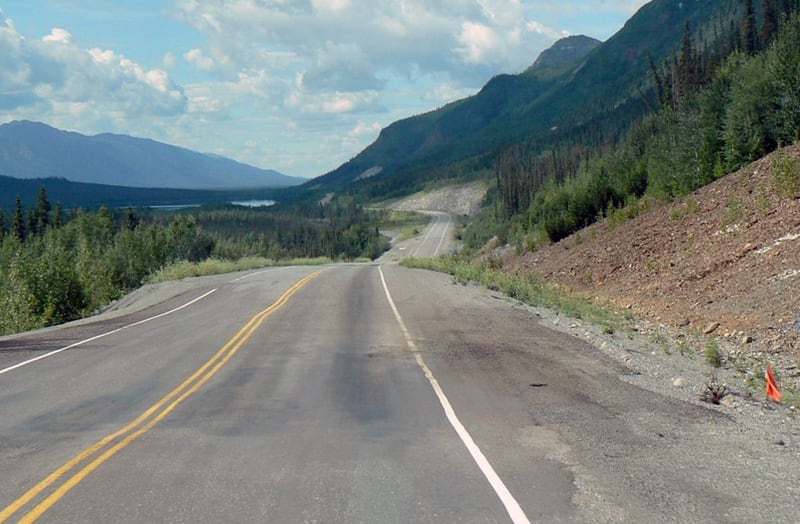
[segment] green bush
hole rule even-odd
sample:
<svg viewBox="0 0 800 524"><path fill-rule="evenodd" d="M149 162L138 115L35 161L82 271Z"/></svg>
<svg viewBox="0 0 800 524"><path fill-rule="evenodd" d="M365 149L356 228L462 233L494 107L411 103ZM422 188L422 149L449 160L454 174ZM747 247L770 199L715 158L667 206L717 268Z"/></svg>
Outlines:
<svg viewBox="0 0 800 524"><path fill-rule="evenodd" d="M774 182L776 189L780 195L790 198L794 198L800 196L800 161L789 157L785 154L781 152L775 158L773 162L773 172Z"/></svg>
<svg viewBox="0 0 800 524"><path fill-rule="evenodd" d="M716 368L721 367L723 362L723 356L721 351L717 343L714 340L707 342L704 353L705 359L707 363Z"/></svg>

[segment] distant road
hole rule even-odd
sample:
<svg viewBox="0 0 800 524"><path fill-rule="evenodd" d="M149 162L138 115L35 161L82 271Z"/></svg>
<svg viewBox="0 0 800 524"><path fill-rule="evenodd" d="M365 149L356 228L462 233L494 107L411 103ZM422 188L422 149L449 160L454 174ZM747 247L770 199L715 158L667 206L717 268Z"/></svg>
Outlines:
<svg viewBox="0 0 800 524"><path fill-rule="evenodd" d="M625 520L657 521L669 513L676 520L710 521L735 509L725 486L699 488L672 470L692 471L693 457L674 452L680 441L663 436L662 420L680 420L688 427L709 417L706 410L664 399L618 380L619 370L576 339L544 328L529 312L471 287L454 286L448 276L386 264L341 264L318 268L292 267L194 280L197 286L145 310L110 319L0 340L0 521L47 522L490 522ZM422 257L446 249L451 222L447 215L439 215L414 252ZM74 348L13 368L48 351L78 343ZM647 426L641 426L639 413L648 413Z"/></svg>
<svg viewBox="0 0 800 524"><path fill-rule="evenodd" d="M442 254L446 254L454 245L453 237L455 220L453 216L447 213L435 211L425 211L425 213L432 216L432 221L422 235L417 237L418 241L410 254L416 257L434 257Z"/></svg>

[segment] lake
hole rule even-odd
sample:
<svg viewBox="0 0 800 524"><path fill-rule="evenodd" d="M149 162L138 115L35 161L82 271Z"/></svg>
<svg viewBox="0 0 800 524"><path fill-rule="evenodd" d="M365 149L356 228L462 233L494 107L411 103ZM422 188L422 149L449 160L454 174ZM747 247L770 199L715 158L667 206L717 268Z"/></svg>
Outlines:
<svg viewBox="0 0 800 524"><path fill-rule="evenodd" d="M230 204L245 207L255 208L262 207L269 207L275 205L277 201L271 200L243 200L239 201L230 201ZM164 210L168 211L199 207L203 204L182 204L180 205L154 205L146 206L152 209Z"/></svg>
<svg viewBox="0 0 800 524"><path fill-rule="evenodd" d="M243 201L233 201L229 203L240 206L249 207L269 207L275 205L277 201L271 200L247 200Z"/></svg>

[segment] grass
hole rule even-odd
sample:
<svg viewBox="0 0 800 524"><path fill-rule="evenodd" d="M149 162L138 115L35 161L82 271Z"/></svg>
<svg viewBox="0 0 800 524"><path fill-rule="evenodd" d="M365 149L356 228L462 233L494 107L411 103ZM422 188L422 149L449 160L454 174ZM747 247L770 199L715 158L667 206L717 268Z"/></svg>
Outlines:
<svg viewBox="0 0 800 524"><path fill-rule="evenodd" d="M549 283L534 273L512 273L499 270L498 264L469 262L450 256L434 258L407 258L400 263L407 267L427 269L451 274L455 282L463 284L471 282L502 293L509 297L532 306L549 308L565 316L589 321L602 327L605 332L612 333L619 329L625 319L624 315L599 306L582 297L568 293Z"/></svg>
<svg viewBox="0 0 800 524"><path fill-rule="evenodd" d="M331 262L329 258L299 259L280 261L258 257L247 257L234 261L211 258L198 262L179 261L162 269L150 277L148 282L155 283L194 277L236 272L271 267L293 265L321 265Z"/></svg>
<svg viewBox="0 0 800 524"><path fill-rule="evenodd" d="M699 212L699 203L694 198L688 198L682 203L676 206L671 210L670 217L672 221L678 221L688 216L695 214Z"/></svg>
<svg viewBox="0 0 800 524"><path fill-rule="evenodd" d="M800 161L792 158L780 151L773 161L773 172L774 182L779 194L787 198L794 198L800 195Z"/></svg>
<svg viewBox="0 0 800 524"><path fill-rule="evenodd" d="M402 241L412 238L420 234L425 228L430 221L430 216L414 211L403 211L393 210L387 214L386 218L379 223L379 228L383 230L391 230L399 233L397 240Z"/></svg>
<svg viewBox="0 0 800 524"><path fill-rule="evenodd" d="M711 340L706 343L704 354L706 361L710 365L715 368L721 367L723 362L723 356L718 344L715 340Z"/></svg>

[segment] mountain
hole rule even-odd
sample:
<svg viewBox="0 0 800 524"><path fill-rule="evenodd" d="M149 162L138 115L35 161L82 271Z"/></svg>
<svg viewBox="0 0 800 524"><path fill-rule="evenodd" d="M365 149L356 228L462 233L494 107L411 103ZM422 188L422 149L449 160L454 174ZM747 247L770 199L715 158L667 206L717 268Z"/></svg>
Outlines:
<svg viewBox="0 0 800 524"><path fill-rule="evenodd" d="M445 153L446 160L468 156L478 151L474 147L474 139L493 126L501 126L508 114L537 100L555 86L564 73L572 70L600 42L586 36L564 38L549 49L543 60L533 65L521 74L501 74L494 77L475 95L449 104L437 110L398 121L382 130L378 139L350 162L314 181L337 188L372 173L406 167L407 162L421 160Z"/></svg>
<svg viewBox="0 0 800 524"><path fill-rule="evenodd" d="M618 136L632 122L648 111L653 99L649 67L649 56L657 64L664 62L680 46L685 26L710 29L715 14L741 7L742 0L654 0L640 9L617 34L604 43L584 36L563 39L541 54L533 65L520 74L502 74L493 78L474 96L454 102L440 109L393 123L383 130L376 141L348 162L313 182L315 188L325 191L336 191L371 174L368 184L390 185L389 178L402 179L402 185L413 192L427 176L446 177L459 170L459 163L493 154L506 145L517 142L535 142L543 149L553 144L586 143L607 136ZM479 160L478 168L492 165ZM463 169L477 169L474 165Z"/></svg>
<svg viewBox="0 0 800 524"><path fill-rule="evenodd" d="M575 65L580 63L587 55L602 43L598 40L582 35L561 38L550 48L542 52L533 64L524 72L526 76L557 78L570 71Z"/></svg>
<svg viewBox="0 0 800 524"><path fill-rule="evenodd" d="M208 155L150 140L106 133L93 136L59 130L42 123L26 121L15 121L0 126L0 174L18 178L65 178L71 181L133 187L161 187L191 189L224 189L282 187L300 184L306 180L284 175L275 171L261 169L218 156Z"/></svg>

